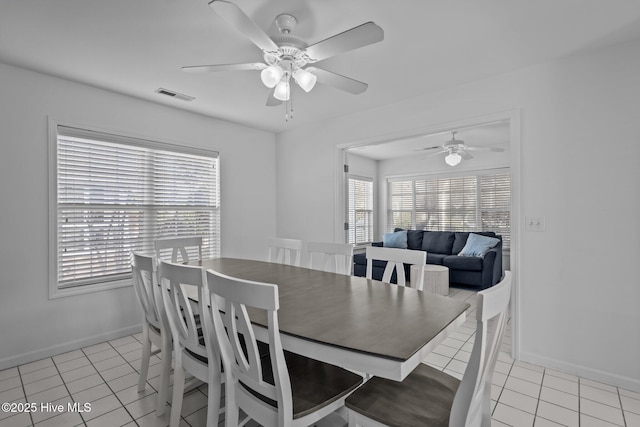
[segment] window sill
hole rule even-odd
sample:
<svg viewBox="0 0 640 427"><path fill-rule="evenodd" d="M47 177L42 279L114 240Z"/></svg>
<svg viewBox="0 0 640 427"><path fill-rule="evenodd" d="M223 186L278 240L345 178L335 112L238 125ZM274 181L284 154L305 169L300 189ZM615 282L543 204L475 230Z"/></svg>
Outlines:
<svg viewBox="0 0 640 427"><path fill-rule="evenodd" d="M49 295L49 299L55 299L60 298L80 295L114 289L132 286L132 278L115 281L106 282L63 288L59 288L57 283L50 284Z"/></svg>

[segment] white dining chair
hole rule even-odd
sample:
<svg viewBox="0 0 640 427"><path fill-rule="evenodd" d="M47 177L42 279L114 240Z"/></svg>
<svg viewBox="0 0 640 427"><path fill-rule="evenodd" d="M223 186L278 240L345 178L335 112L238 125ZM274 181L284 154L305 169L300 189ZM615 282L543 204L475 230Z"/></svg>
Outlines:
<svg viewBox="0 0 640 427"><path fill-rule="evenodd" d="M195 316L189 299L183 287L194 286L197 290L199 312L203 313L208 293L206 289L205 274L203 269L199 267L176 264L160 261L158 268L158 280L161 285L163 300L173 337L174 349L174 375L170 422L170 427L175 427L179 426L185 383L185 371L189 372L194 377L208 384L208 393L207 426L217 426L220 410L221 388L222 379L221 374L221 361L217 347L217 342L207 332L213 330L213 325L206 325L211 316L200 316L201 326Z"/></svg>
<svg viewBox="0 0 640 427"><path fill-rule="evenodd" d="M309 259L309 268L319 270L341 274L350 275L353 267L353 245L349 244L314 242L307 242L307 251Z"/></svg>
<svg viewBox="0 0 640 427"><path fill-rule="evenodd" d="M269 238L267 241L267 261L277 263L296 266L300 266L303 246L303 242L297 239L279 238Z"/></svg>
<svg viewBox="0 0 640 427"><path fill-rule="evenodd" d="M404 264L415 265L421 267L417 269L418 277L412 277L410 283L413 287L422 291L424 279L424 267L426 263L427 251L391 248L372 246L367 246L366 251L367 266L366 269L366 278L372 279L373 261L378 260L387 261L383 274L382 281L386 283L391 283L392 275L395 269L396 273L396 284L400 286L406 286L407 282L405 273Z"/></svg>
<svg viewBox="0 0 640 427"><path fill-rule="evenodd" d="M390 425L398 427L420 426L431 427L491 427L491 413L490 402L492 378L508 316L512 276L507 270L500 283L477 294L476 320L477 324L473 348L462 381L426 364L421 364L401 382L374 377L355 392L346 401L346 405L349 410L349 426L386 426Z"/></svg>
<svg viewBox="0 0 640 427"><path fill-rule="evenodd" d="M172 356L172 341L170 328L163 307L156 274L156 260L152 257L132 252L131 257L131 263L134 289L138 300L143 310L142 352L141 367L139 375L138 392L143 392L145 388L151 357L160 353L161 363L161 373L157 399L156 412L158 416L163 415L166 407ZM156 346L157 350L152 351L152 344Z"/></svg>
<svg viewBox="0 0 640 427"><path fill-rule="evenodd" d="M277 285L248 281L230 277L208 269L207 282L211 299L211 314L223 362L225 375L226 427L238 426L240 409L257 423L266 427L309 426L344 406L344 399L362 383L362 377L341 368L311 359L283 350L278 323L279 296ZM261 357L251 321L248 315L248 309L266 312L269 353Z"/></svg>
<svg viewBox="0 0 640 427"><path fill-rule="evenodd" d="M181 262L185 262L202 259L202 252L203 236L184 236L180 237L171 237L159 238L154 241L157 260L168 260L174 263Z"/></svg>

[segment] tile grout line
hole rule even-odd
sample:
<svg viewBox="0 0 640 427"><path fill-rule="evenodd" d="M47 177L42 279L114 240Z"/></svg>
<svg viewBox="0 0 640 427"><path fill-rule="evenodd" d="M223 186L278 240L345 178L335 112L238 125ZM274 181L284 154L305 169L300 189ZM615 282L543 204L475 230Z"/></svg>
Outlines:
<svg viewBox="0 0 640 427"><path fill-rule="evenodd" d="M89 357L89 355L85 353L84 349L81 349L89 361L90 365L95 369L97 373L114 396L117 400L120 405L135 423L139 426L139 425L133 416L126 407L117 395L117 392L113 390L101 373L95 366L93 361ZM115 346L113 346L110 341L105 341L110 347L112 349L116 352L118 357L123 357L121 358L126 361L124 362L129 365L133 370L137 372L135 368L129 361L125 359ZM117 408L112 410L98 416L93 419L95 419L108 414L115 411L120 408ZM131 335L127 335L132 337L134 340L140 342ZM149 383L148 386L155 390ZM144 384L147 384L146 380ZM113 380L120 378L118 377ZM107 360L106 358L102 360Z"/></svg>
<svg viewBox="0 0 640 427"><path fill-rule="evenodd" d="M26 391L25 385L22 377L22 373L19 367L17 367L18 375L24 395L26 403L27 401L28 403L28 397ZM35 422L33 418L33 416L31 412L29 412L29 417L31 421L31 425L35 427ZM52 358L52 362L53 364L53 360Z"/></svg>
<svg viewBox="0 0 640 427"><path fill-rule="evenodd" d="M534 424L535 426L535 421L538 417L538 411L540 404L543 385L546 374L546 369L543 369L541 382L540 383L540 390L539 390L537 399L536 403L536 407L534 417ZM545 418L541 416L540 418Z"/></svg>
<svg viewBox="0 0 640 427"><path fill-rule="evenodd" d="M620 403L620 410L621 408L623 422L625 427L627 426L627 423L624 408L622 400L620 393L620 388L618 387L616 387L617 395L618 395L618 399Z"/></svg>
<svg viewBox="0 0 640 427"><path fill-rule="evenodd" d="M52 357L51 359L53 364L57 371L69 396L74 403L76 402L73 398L72 394L67 385L67 383L62 376L62 374L59 369L58 365ZM83 417L80 414L80 419L82 420L82 424L77 424L76 427L79 425L83 425L86 427L86 423ZM76 359L72 359L70 360L74 360Z"/></svg>

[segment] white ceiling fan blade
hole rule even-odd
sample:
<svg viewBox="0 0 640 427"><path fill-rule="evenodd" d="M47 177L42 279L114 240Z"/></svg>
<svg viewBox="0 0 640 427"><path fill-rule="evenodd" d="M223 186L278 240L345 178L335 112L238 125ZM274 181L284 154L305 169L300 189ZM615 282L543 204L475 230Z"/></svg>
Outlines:
<svg viewBox="0 0 640 427"><path fill-rule="evenodd" d="M464 160L469 160L473 158L473 156L465 150L463 149L464 150L459 150L458 153Z"/></svg>
<svg viewBox="0 0 640 427"><path fill-rule="evenodd" d="M277 106L282 104L282 101L274 97L275 87L271 88L268 94L266 102L266 106Z"/></svg>
<svg viewBox="0 0 640 427"><path fill-rule="evenodd" d="M505 151L504 148L496 147L489 147L471 146L466 146L465 148L466 150L475 151L484 151L501 152Z"/></svg>
<svg viewBox="0 0 640 427"><path fill-rule="evenodd" d="M305 52L309 59L309 62L316 62L336 55L345 52L369 45L380 41L384 39L384 30L373 22L366 23L316 43L306 48Z"/></svg>
<svg viewBox="0 0 640 427"><path fill-rule="evenodd" d="M234 71L257 70L262 70L267 67L265 63L243 63L241 64L225 64L213 65L191 66L186 66L182 67L183 71L191 73L218 72L227 71Z"/></svg>
<svg viewBox="0 0 640 427"><path fill-rule="evenodd" d="M435 146L422 148L421 148L413 150L414 151L424 151L436 149L442 149L442 146L440 145Z"/></svg>
<svg viewBox="0 0 640 427"><path fill-rule="evenodd" d="M315 67L307 67L306 70L317 76L317 82L334 87L353 94L359 94L363 92L368 88L368 84L322 69Z"/></svg>
<svg viewBox="0 0 640 427"><path fill-rule="evenodd" d="M423 159L424 159L438 155L444 154L449 152L449 151L445 149L436 152L430 153L420 158ZM439 148L441 148L440 146Z"/></svg>
<svg viewBox="0 0 640 427"><path fill-rule="evenodd" d="M278 47L264 31L235 4L224 0L213 0L208 4L214 11L228 22L239 32L250 40L263 51L267 53L278 53Z"/></svg>

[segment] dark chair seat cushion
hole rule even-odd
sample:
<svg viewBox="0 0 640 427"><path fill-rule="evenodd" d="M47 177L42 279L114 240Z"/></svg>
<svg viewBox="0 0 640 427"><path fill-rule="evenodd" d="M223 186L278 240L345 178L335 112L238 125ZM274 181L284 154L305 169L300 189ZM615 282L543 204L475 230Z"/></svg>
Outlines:
<svg viewBox="0 0 640 427"><path fill-rule="evenodd" d="M443 259L443 265L450 268L454 270L473 271L482 271L483 267L483 261L481 257L470 257L451 255L447 256Z"/></svg>
<svg viewBox="0 0 640 427"><path fill-rule="evenodd" d="M293 419L300 418L328 405L352 392L363 382L362 377L344 369L290 352L284 351L286 363L290 378L293 404ZM261 351L263 381L273 385L274 381L269 352L264 356ZM257 393L245 386L250 393L272 406L276 407L278 403Z"/></svg>
<svg viewBox="0 0 640 427"><path fill-rule="evenodd" d="M398 382L375 377L367 382L346 399L346 407L391 427L448 427L450 412L454 397L460 383L458 379L424 364L420 364L403 382Z"/></svg>

